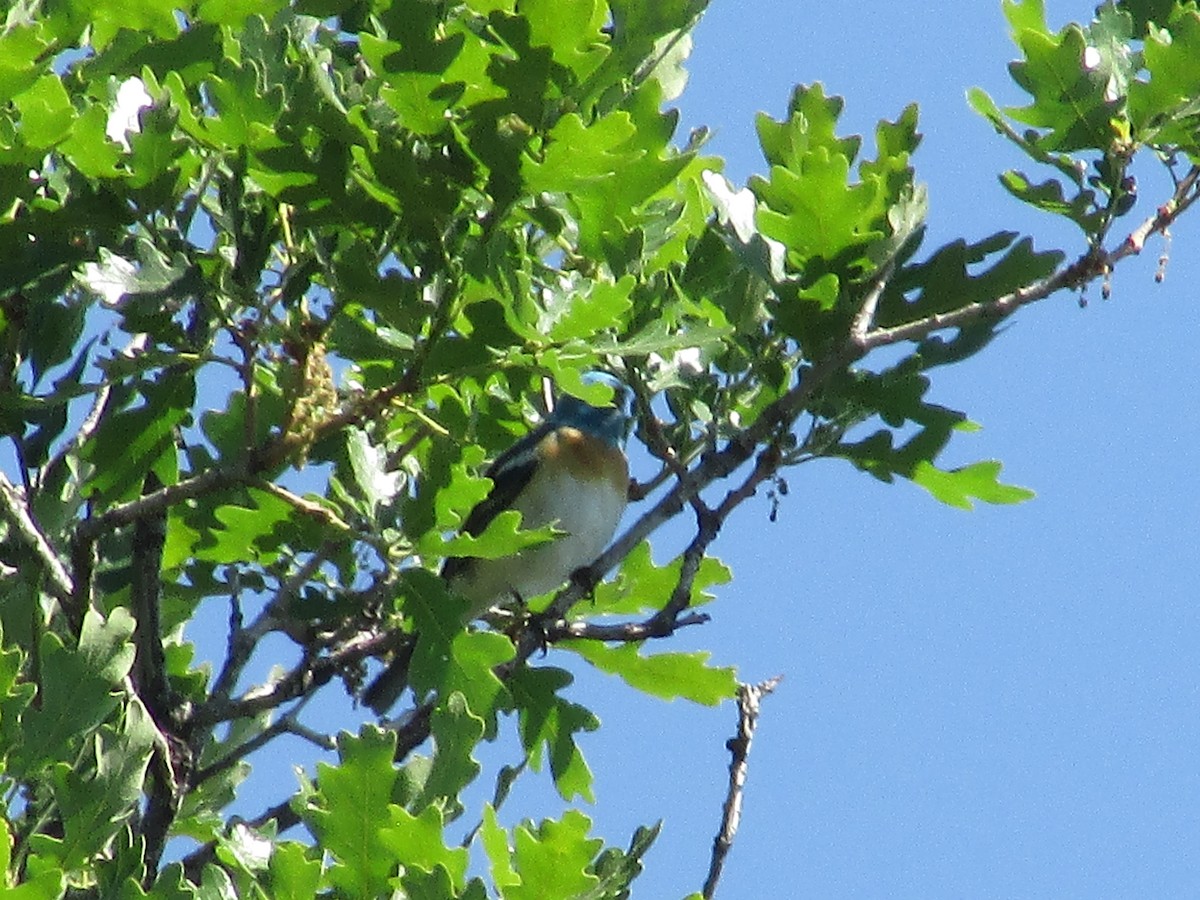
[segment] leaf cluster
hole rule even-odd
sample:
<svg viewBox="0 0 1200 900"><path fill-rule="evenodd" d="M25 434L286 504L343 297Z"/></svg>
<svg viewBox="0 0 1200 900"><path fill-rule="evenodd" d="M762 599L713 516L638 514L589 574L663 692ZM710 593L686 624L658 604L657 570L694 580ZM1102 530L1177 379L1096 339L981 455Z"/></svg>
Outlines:
<svg viewBox="0 0 1200 900"><path fill-rule="evenodd" d="M0 38L0 431L10 452L0 476L0 773L5 878L25 895L212 896L626 897L657 828L640 829L626 847L605 847L576 808L538 822L503 823L503 804L516 777L547 771L565 805L595 799L582 737L601 723L572 693L572 670L587 665L649 695L713 706L737 695L736 673L700 653L654 651L654 643L707 620L702 608L732 575L711 551L724 524L761 488L781 498L789 469L819 459L841 459L881 480L908 479L951 506L1021 501L1029 492L1001 483L996 461L947 469L938 457L970 420L930 398L931 371L977 354L1018 307L1099 277L1128 250L1105 248L1109 228L1133 206L1127 166L1143 149L1177 171L1175 196L1120 248L1161 232L1195 199L1200 17L1193 2L1105 4L1092 24L1050 32L1039 0L1005 3L1021 58L1011 71L1032 102L1004 113L977 91L971 103L1058 180L1003 176L1018 197L1080 224L1090 249L1073 263L1012 232L924 248L928 197L913 168L920 137L915 105L878 124L872 149L838 131L843 102L818 84L796 88L782 117L757 120L766 171L735 189L698 134L680 140L671 108L703 1L323 0L109 4L20 2L9 5ZM455 534L490 487L483 468L546 413L545 386L603 403L581 374L598 367L620 375L637 395L631 514L610 548L558 592L474 620L436 574L444 555L504 556L555 536L502 514L479 536ZM281 802L249 820L232 816L253 756L287 734L337 755ZM335 736L306 713L310 699L341 686L348 710L377 658L406 662L409 686L393 719ZM508 734L521 761L496 773L492 803L472 810L462 792L484 775L476 749ZM687 522L683 549L657 561L649 540L674 519ZM203 662L192 642L196 627L224 628L220 658ZM291 661L260 674L271 641L291 649Z"/></svg>

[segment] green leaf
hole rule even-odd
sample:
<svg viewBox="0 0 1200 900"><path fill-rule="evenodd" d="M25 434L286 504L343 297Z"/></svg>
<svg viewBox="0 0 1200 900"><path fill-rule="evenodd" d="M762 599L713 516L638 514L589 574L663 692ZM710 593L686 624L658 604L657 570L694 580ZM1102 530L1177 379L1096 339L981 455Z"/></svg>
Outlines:
<svg viewBox="0 0 1200 900"><path fill-rule="evenodd" d="M649 543L644 542L632 549L622 562L616 578L597 585L592 597L581 601L570 610L571 618L585 618L595 615L637 615L661 609L671 597L678 583L682 565L682 555L663 566L653 562ZM705 556L693 580L689 606L694 607L710 602L714 597L706 588L727 583L732 579L732 572L716 556Z"/></svg>
<svg viewBox="0 0 1200 900"><path fill-rule="evenodd" d="M201 426L205 436L214 446L223 459L238 459L245 452L247 440L259 445L271 437L271 424L284 422L288 408L274 371L263 365L254 369L255 416L251 416L247 408L245 393L239 390L229 393L226 410L208 409L200 417Z"/></svg>
<svg viewBox="0 0 1200 900"><path fill-rule="evenodd" d="M898 272L881 298L877 320L880 326L889 327L935 314L948 312L976 303L985 303L1051 275L1064 258L1060 251L1035 251L1030 237L1016 241L1017 235L1012 232L999 232L973 244L961 239L942 246L923 262L906 266ZM1001 252L1002 256L985 269L977 270L980 263Z"/></svg>
<svg viewBox="0 0 1200 900"><path fill-rule="evenodd" d="M195 397L195 383L190 372L172 373L155 382L144 382L139 387L142 403L135 408L116 411L102 419L92 438L84 447L82 457L92 465L94 472L82 491L84 495L95 500L114 500L128 497L140 491L146 473L152 470L159 471L164 458L174 456L176 428L189 421Z"/></svg>
<svg viewBox="0 0 1200 900"><path fill-rule="evenodd" d="M758 214L758 224L763 234L787 247L789 263L795 271L807 271L815 265L821 268L835 265L843 255L858 251L858 265L862 267L866 246L884 236L883 217L886 213L886 198L877 179L851 184L850 175L851 157L820 147L807 155L795 169L772 166L769 181L754 175L749 184L764 206Z"/></svg>
<svg viewBox="0 0 1200 900"><path fill-rule="evenodd" d="M634 71L642 62L663 46L662 42L673 38L690 27L708 5L708 0L663 0L653 3L646 3L641 0L610 0L609 6L612 17L612 31L613 63L618 63L624 72Z"/></svg>
<svg viewBox="0 0 1200 900"><path fill-rule="evenodd" d="M63 758L66 748L87 735L108 718L119 703L121 682L128 673L135 655L131 641L135 623L127 610L117 607L106 619L93 609L86 611L77 648L68 649L54 633L46 633L41 640L42 678L38 694L38 705L28 708L23 716L24 742L16 751L11 769L28 774L41 770L55 760Z"/></svg>
<svg viewBox="0 0 1200 900"><path fill-rule="evenodd" d="M1148 30L1149 23L1156 23L1160 25L1167 22L1172 12L1181 6L1176 0L1117 0L1116 6L1131 16L1134 36L1143 36Z"/></svg>
<svg viewBox="0 0 1200 900"><path fill-rule="evenodd" d="M357 737L343 733L338 740L339 764L318 763L318 788L306 807L306 818L325 850L336 858L328 873L331 883L350 897L371 898L384 894L397 862L384 843L379 826L390 819L391 796L396 777L393 759L396 747L395 734L372 726L365 726Z"/></svg>
<svg viewBox="0 0 1200 900"><path fill-rule="evenodd" d="M522 667L515 671L507 684L518 713L519 733L531 767L535 771L541 771L544 752L548 752L551 772L557 789L562 799L569 802L578 797L594 803L591 772L575 740L575 733L597 730L600 722L591 711L560 696L560 692L574 681L567 671L551 667Z"/></svg>
<svg viewBox="0 0 1200 900"><path fill-rule="evenodd" d="M515 868L507 832L499 823L496 811L491 804L486 804L484 809L480 832L483 846L488 859L492 881L500 895L508 898L508 891L520 885L520 878Z"/></svg>
<svg viewBox="0 0 1200 900"><path fill-rule="evenodd" d="M431 717L430 731L436 748L428 775L415 804L421 809L430 804L442 804L451 809L456 808L461 791L477 777L481 767L472 754L485 735L485 716L491 710L485 710L484 715L474 714L461 690L445 689L442 695L445 699L436 706Z"/></svg>
<svg viewBox="0 0 1200 900"><path fill-rule="evenodd" d="M671 152L668 142L675 123L660 113L657 83L650 82L632 98L629 108L613 112L597 120L587 121L577 113L566 114L549 130L539 159L525 158L520 173L530 192L562 197L579 225L579 245L583 254L601 256L619 253L618 247L641 218L645 203L671 184L689 160L687 156Z"/></svg>
<svg viewBox="0 0 1200 900"><path fill-rule="evenodd" d="M25 350L29 358L36 386L49 370L71 358L72 352L83 331L85 310L79 305L70 303L45 302L34 305L28 312L26 318L26 330L22 337L28 342Z"/></svg>
<svg viewBox="0 0 1200 900"><path fill-rule="evenodd" d="M1057 179L1049 179L1037 184L1032 183L1023 172L1007 171L1000 176L1001 185L1018 199L1041 210L1066 217L1077 224L1087 234L1093 233L1102 221L1101 211L1097 209L1095 193L1091 190L1081 189L1068 199L1065 195L1062 183Z"/></svg>
<svg viewBox="0 0 1200 900"><path fill-rule="evenodd" d="M701 352L723 348L732 332L732 327L718 327L702 321L688 321L673 329L664 319L658 318L628 338L608 340L606 336L600 336L591 345L593 352L635 357L657 354L661 356L668 356L678 351L695 349Z"/></svg>
<svg viewBox="0 0 1200 900"><path fill-rule="evenodd" d="M527 530L522 527L521 513L513 510L505 510L494 517L480 535L476 536L461 532L448 539L444 539L438 534L430 532L423 536L420 547L423 554L435 557L475 557L487 559L498 559L511 556L525 548L542 544L554 539L556 531L550 526Z"/></svg>
<svg viewBox="0 0 1200 900"><path fill-rule="evenodd" d="M1070 24L1055 35L1047 28L1040 0L1007 0L1003 5L1013 31L1013 39L1025 57L1008 66L1013 80L1033 98L1027 106L1006 110L1014 119L1042 130L1035 143L1042 150L1072 151L1082 149L1107 149L1114 136L1111 120L1118 115L1123 97L1108 92L1110 75L1099 68L1085 66L1085 52L1089 46L1088 37L1079 25Z"/></svg>
<svg viewBox="0 0 1200 900"><path fill-rule="evenodd" d="M122 158L119 145L107 139L106 128L109 114L102 106L96 105L90 107L76 118L68 138L61 143L60 148L71 164L83 174L92 178L117 178L122 174L118 166ZM102 254L109 251L102 248Z"/></svg>
<svg viewBox="0 0 1200 900"><path fill-rule="evenodd" d="M270 17L287 5L286 0L201 0L198 7L197 18L204 22L228 26L233 29L241 28L252 15Z"/></svg>
<svg viewBox="0 0 1200 900"><path fill-rule="evenodd" d="M22 739L23 733L21 717L35 695L36 689L34 685L26 683L18 684L18 677L21 671L22 654L17 648L0 650L0 758L7 759L9 754ZM3 597L6 606L12 602L12 594ZM3 844L3 835L0 835L0 845ZM5 852L4 848L0 846L0 853ZM0 864L0 872L6 868Z"/></svg>
<svg viewBox="0 0 1200 900"><path fill-rule="evenodd" d="M14 98L13 102L20 116L20 133L26 145L40 150L52 147L68 136L72 126L75 111L61 79L56 75L43 75L28 89Z"/></svg>
<svg viewBox="0 0 1200 900"><path fill-rule="evenodd" d="M663 653L647 656L640 655L641 642L628 643L613 647L594 641L570 641L559 643L560 647L574 651L601 671L618 675L631 686L646 693L668 700L680 698L705 705L714 706L736 695L737 687L736 670L731 667L714 668L707 665L711 654L707 652L681 653Z"/></svg>
<svg viewBox="0 0 1200 900"><path fill-rule="evenodd" d="M44 29L33 24L18 25L11 17L4 34L0 35L0 103L6 104L38 81L40 69L36 62L49 47L51 42Z"/></svg>
<svg viewBox="0 0 1200 900"><path fill-rule="evenodd" d="M1151 27L1146 34L1143 49L1144 64L1151 77L1135 79L1129 86L1129 111L1135 137L1158 145L1175 144L1195 146L1196 119L1200 116L1200 10L1177 5L1171 15L1153 19L1160 27Z"/></svg>
<svg viewBox="0 0 1200 900"><path fill-rule="evenodd" d="M368 503L368 507L372 512L390 503L396 495L399 481L397 472L388 469L386 455L382 447L371 443L369 436L362 430L356 429L349 432L346 437L347 454L357 487Z"/></svg>
<svg viewBox="0 0 1200 900"><path fill-rule="evenodd" d="M275 843L268 867L268 882L273 900L313 900L323 885L323 868L320 860L312 858L314 850L296 841L281 841Z"/></svg>
<svg viewBox="0 0 1200 900"><path fill-rule="evenodd" d="M591 0L525 0L521 5L521 13L529 20L531 33L530 46L548 46L554 61L572 72L578 81L584 81L608 56L607 41L602 31L608 16L607 4Z"/></svg>
<svg viewBox="0 0 1200 900"><path fill-rule="evenodd" d="M36 861L39 865L36 874L26 878L22 883L5 889L6 897L16 900L58 900L62 897L66 881L66 874L62 869L55 867L45 867L41 860L30 859L31 869Z"/></svg>
<svg viewBox="0 0 1200 900"><path fill-rule="evenodd" d="M591 862L602 845L601 840L588 838L591 821L579 811L568 810L560 820L543 820L536 829L531 826L521 825L514 828L513 860L521 883L512 885L505 892L505 900L541 900L546 897L572 897L594 889L600 880L589 871Z"/></svg>
<svg viewBox="0 0 1200 900"><path fill-rule="evenodd" d="M469 711L487 722L487 735L494 735L496 709L506 690L493 671L495 667L511 658L515 652L511 641L504 635L491 632L477 632L464 630L465 600L449 593L441 580L428 571L415 568L406 573L403 610L411 618L417 639L411 664L410 681L417 696L436 691L445 703L457 691L463 695Z"/></svg>
<svg viewBox="0 0 1200 900"><path fill-rule="evenodd" d="M632 837L627 851L622 851L611 847L604 850L594 863L593 870L602 880L594 891L589 894L589 899L611 898L618 900L629 896L629 889L633 881L643 870L643 858L650 849L660 833L662 826L661 821L653 826L637 828Z"/></svg>
<svg viewBox="0 0 1200 900"><path fill-rule="evenodd" d="M366 33L360 34L360 44L364 58L373 69L385 77L378 96L395 111L402 126L418 134L435 135L448 127L448 111L462 95L466 85L447 79L446 72L463 48L464 35L460 33L438 36L442 29L434 17L435 7L428 4L413 8L414 15L405 20L394 20L400 34L392 33L392 40L385 40Z"/></svg>
<svg viewBox="0 0 1200 900"><path fill-rule="evenodd" d="M537 330L555 342L565 342L576 338L591 339L601 332L624 320L632 306L631 293L637 281L633 276L627 275L615 283L592 280L583 291L574 285L550 288L544 294L542 301L543 314L539 318Z"/></svg>
<svg viewBox="0 0 1200 900"><path fill-rule="evenodd" d="M116 7L86 4L82 6L90 13L93 32L92 41L97 49L106 48L120 30L126 29L136 32L152 34L156 39L171 39L180 32L180 24L171 6L158 0L129 0Z"/></svg>
<svg viewBox="0 0 1200 900"><path fill-rule="evenodd" d="M135 699L126 706L124 719L119 729L104 725L93 737L85 764L74 769L60 762L50 772L51 788L63 817L65 832L62 844L62 865L68 870L82 867L93 855L103 850L128 819L137 812L146 770L155 744L157 730L141 703Z"/></svg>
<svg viewBox="0 0 1200 900"><path fill-rule="evenodd" d="M1030 489L999 483L998 478L1002 465L999 461L983 461L951 470L938 469L928 462L922 461L916 465L911 475L912 481L929 491L936 499L948 505L966 509L972 508L974 499L993 504L1012 504L1031 499L1036 495Z"/></svg>
<svg viewBox="0 0 1200 900"><path fill-rule="evenodd" d="M380 829L380 837L384 846L390 850L394 858L402 860L405 870L419 870L429 874L440 868L448 874L455 895L462 891L465 885L469 854L463 847L447 847L445 830L446 824L442 810L436 805L427 806L415 816L402 807L394 805L390 807L390 818Z"/></svg>
<svg viewBox="0 0 1200 900"><path fill-rule="evenodd" d="M764 237L783 246L789 283L777 289L776 325L796 339L810 356L822 354L828 342L848 328L851 309L837 307L851 286L893 258L921 232L925 214L925 189L914 182L910 159L919 142L916 106L909 106L895 122L881 121L876 130L877 158L857 163L857 179L852 175L862 141L858 137L838 138L836 128L843 104L839 97L826 98L822 85L796 87L786 120L778 123L762 113L758 118L759 142L770 165L769 179L754 175L748 185L758 199L757 228ZM771 262L770 277L778 284L776 265Z"/></svg>
<svg viewBox="0 0 1200 900"><path fill-rule="evenodd" d="M214 562L235 562L239 560L253 559L262 564L269 564L277 558L289 541L299 537L303 543L320 532L312 518L299 516L294 506L277 495L258 488L245 489L242 502L219 505L213 512L214 525L206 529L201 543L190 548L196 558ZM309 499L318 507L323 506L320 502Z"/></svg>

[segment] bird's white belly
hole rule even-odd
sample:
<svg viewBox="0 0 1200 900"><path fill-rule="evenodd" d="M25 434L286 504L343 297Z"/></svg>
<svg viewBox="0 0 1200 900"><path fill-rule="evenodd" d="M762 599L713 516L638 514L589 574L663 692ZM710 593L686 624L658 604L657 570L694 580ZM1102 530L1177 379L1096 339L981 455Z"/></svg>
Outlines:
<svg viewBox="0 0 1200 900"><path fill-rule="evenodd" d="M584 482L560 470L556 473L537 472L513 506L522 513L523 527L529 529L550 525L564 533L550 542L525 549L515 556L492 560L478 559L456 588L471 599L477 608L510 601L515 596L526 600L563 585L574 571L594 561L610 542L626 505L626 499L606 477Z"/></svg>

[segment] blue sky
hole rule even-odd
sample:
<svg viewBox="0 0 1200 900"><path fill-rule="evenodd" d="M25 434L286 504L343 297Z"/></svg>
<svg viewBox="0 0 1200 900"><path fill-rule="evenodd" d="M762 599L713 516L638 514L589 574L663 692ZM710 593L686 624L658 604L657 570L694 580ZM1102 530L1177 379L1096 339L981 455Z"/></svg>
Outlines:
<svg viewBox="0 0 1200 900"><path fill-rule="evenodd" d="M835 461L795 470L777 523L768 522L766 502L740 512L716 547L736 575L711 608L713 624L680 636L673 647L708 648L751 681L782 673L787 679L765 705L751 761L744 818L718 897L1195 897L1200 883L1200 613L1197 608L1196 343L1197 226L1186 216L1177 227L1165 283L1152 280L1161 242L1117 270L1108 302L1091 289L1086 310L1065 293L1017 314L1008 330L977 359L934 374L933 400L966 411L984 430L955 439L944 462L1003 459L1006 479L1039 492L1029 504L964 512L941 506L911 484L884 485ZM1015 54L998 2L715 2L697 32L681 130L708 124L735 185L762 168L752 125L758 109L782 117L793 83L818 81L845 98L844 131L870 135L876 121L918 101L925 140L914 161L930 192L928 250L957 236L978 239L1002 228L1030 233L1039 247L1081 251L1079 233L1016 203L997 184L997 173L1026 162L965 105L964 91L979 84L1005 105L1023 102L1005 67ZM597 827L615 842L640 821L667 820L635 897L678 897L701 884L723 797L734 711L653 702L585 672L577 696L598 710L605 727L584 744L597 775ZM1143 165L1135 225L1166 197L1160 175ZM1091 16L1090 3L1046 1L1052 25Z"/></svg>
<svg viewBox="0 0 1200 900"><path fill-rule="evenodd" d="M1116 271L1111 301L1091 289L1086 310L1067 294L1024 310L980 357L935 373L932 400L966 411L984 430L956 438L943 461L951 465L998 457L1008 481L1034 488L1038 499L1016 507L950 510L909 484L884 485L836 461L796 469L776 524L762 500L738 512L715 548L736 574L709 608L713 622L660 645L660 649L707 649L751 682L782 673L786 680L765 705L751 761L743 822L718 897L1106 898L1195 896L1200 883L1200 616L1197 606L1196 343L1197 225L1186 215L1178 227L1164 285L1152 280L1160 243ZM1077 231L1022 207L998 186L997 173L1025 163L964 101L967 87L981 85L1003 104L1022 102L1004 67L1014 54L998 2L796 3L783 0L715 0L697 33L680 132L705 124L735 186L763 167L753 134L756 111L783 116L793 83L818 81L846 99L843 132L870 135L876 122L917 101L925 140L914 161L930 192L928 250L959 236L976 240L1003 228L1030 233L1041 248L1083 249ZM587 809L605 839L623 845L636 825L666 820L634 897L682 897L702 884L723 798L735 710L650 700L606 677L582 669L573 698L598 711L604 727L582 743L596 776L597 805ZM293 782L285 767L313 754L282 749L261 761L246 813L281 799ZM525 778L501 818L556 816L561 810L546 777ZM1162 177L1143 166L1140 204L1128 221L1138 223L1164 198ZM355 729L366 715L332 696L312 708ZM1090 4L1047 0L1053 24L1091 15ZM516 763L511 745L485 749L484 763Z"/></svg>

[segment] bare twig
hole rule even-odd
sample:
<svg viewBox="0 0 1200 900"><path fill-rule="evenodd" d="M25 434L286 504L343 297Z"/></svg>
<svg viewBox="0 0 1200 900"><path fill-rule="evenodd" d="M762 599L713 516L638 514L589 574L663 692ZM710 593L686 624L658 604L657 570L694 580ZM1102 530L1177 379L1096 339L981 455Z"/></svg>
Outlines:
<svg viewBox="0 0 1200 900"><path fill-rule="evenodd" d="M308 728L298 721L298 717L311 695L305 697L284 715L276 719L271 725L211 764L195 772L191 782L193 786L198 785L231 767L281 734L293 734L306 740L323 750L329 751L337 748L333 739L327 735Z"/></svg>
<svg viewBox="0 0 1200 900"><path fill-rule="evenodd" d="M547 643L554 643L564 640L578 639L628 643L669 636L680 628L704 624L709 621L709 615L701 613L686 613L667 622L657 613L644 621L605 624L585 621L570 621L560 619L544 624L543 635Z"/></svg>
<svg viewBox="0 0 1200 900"><path fill-rule="evenodd" d="M850 332L852 340L859 341L868 333L874 323L879 302L894 272L895 261L893 258L874 275L863 301L852 323Z"/></svg>
<svg viewBox="0 0 1200 900"><path fill-rule="evenodd" d="M253 653L255 642L247 637L240 595L240 572L235 568L229 575L230 585L229 597L230 609L228 620L229 636L227 642L226 659L210 691L212 697L227 699L231 696L237 680Z"/></svg>
<svg viewBox="0 0 1200 900"><path fill-rule="evenodd" d="M30 549L41 564L46 574L50 592L63 605L70 604L75 588L72 579L53 547L36 522L26 504L22 492L0 472L0 511L15 531L20 540Z"/></svg>
<svg viewBox="0 0 1200 900"><path fill-rule="evenodd" d="M395 639L390 633L378 634L364 632L355 634L320 654L306 654L303 659L274 683L256 688L236 700L214 696L193 711L192 723L198 727L207 727L217 723L255 715L301 697L315 688L327 683L348 667L370 656L376 655L391 645Z"/></svg>
<svg viewBox="0 0 1200 900"><path fill-rule="evenodd" d="M210 492L245 482L250 476L249 467L243 462L236 465L210 469L182 481L164 487L131 501L114 506L99 516L85 520L79 524L76 534L78 540L89 542L116 528L131 524L141 518L158 514L174 505Z"/></svg>
<svg viewBox="0 0 1200 900"><path fill-rule="evenodd" d="M41 470L48 473L63 463L67 456L73 453L77 453L95 432L108 409L112 391L112 383L106 382L98 387L91 407L75 432L54 454ZM136 357L145 347L150 337L145 333L135 335L119 353L124 356L131 359Z"/></svg>
<svg viewBox="0 0 1200 900"><path fill-rule="evenodd" d="M1130 233L1118 248L1109 255L1109 263L1114 263L1128 256L1139 254L1148 238L1155 233L1167 234L1170 226L1180 214L1193 204L1200 196L1197 190L1197 185L1200 180L1200 165L1192 167L1176 184L1172 197L1160 207L1136 229Z"/></svg>
<svg viewBox="0 0 1200 900"><path fill-rule="evenodd" d="M712 900L727 856L732 846L740 821L750 750L759 715L761 699L772 693L782 680L782 676L776 676L754 685L740 684L738 694L738 734L726 743L731 755L727 796L723 805L721 824L713 844L709 870L701 893L705 900Z"/></svg>
<svg viewBox="0 0 1200 900"><path fill-rule="evenodd" d="M876 328L851 337L861 354L883 346L905 341L918 341L933 332L951 328L961 328L982 320L1005 318L1021 307L1044 299L1062 289L1077 288L1109 273L1118 261L1141 252L1146 240L1154 234L1166 234L1171 224L1200 197L1197 186L1200 181L1200 166L1194 166L1178 183L1171 198L1126 237L1115 250L1109 252L1094 246L1070 265L1045 278L988 301L976 302L946 313L940 313L888 328Z"/></svg>

